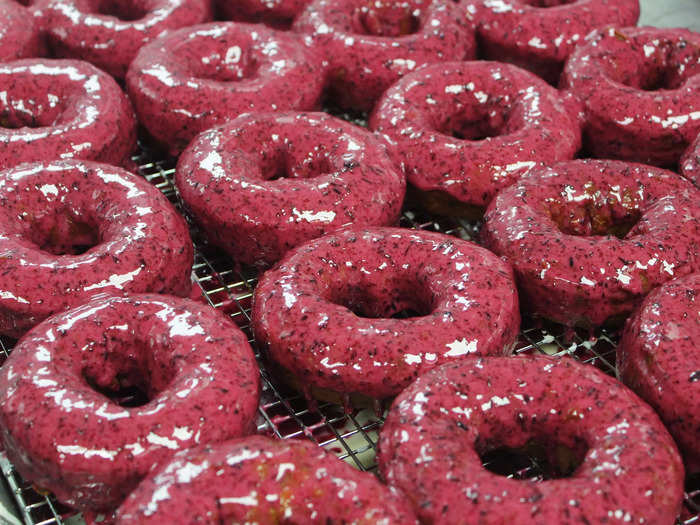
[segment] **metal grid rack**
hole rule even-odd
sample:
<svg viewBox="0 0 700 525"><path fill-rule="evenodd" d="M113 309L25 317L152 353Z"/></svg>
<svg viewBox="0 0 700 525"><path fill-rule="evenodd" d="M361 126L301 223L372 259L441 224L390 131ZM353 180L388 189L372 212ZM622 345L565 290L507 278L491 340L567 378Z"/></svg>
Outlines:
<svg viewBox="0 0 700 525"><path fill-rule="evenodd" d="M320 401L310 405L303 395L273 377L258 354L263 389L258 417L258 431L281 439L305 438L328 450L357 468L368 471L374 470L377 438L383 419L376 407L346 413L342 406ZM192 276L196 286L201 290L204 301L228 314L249 337L251 342L255 346L249 326L251 301L256 281L255 272L249 269L240 269L225 255L210 245L190 220L195 249L195 257ZM586 334L555 325L548 325L524 319L515 353L539 353L556 356L569 355L583 362L595 365L610 375L616 376L615 359L616 333L603 330L593 334ZM26 525L69 525L82 522L79 516L47 494L41 494L21 478L4 456L0 453L0 467L17 507L18 514ZM138 165L138 172L158 188L182 211L182 207L172 180L174 169L172 161L162 159L142 148L134 160ZM461 221L438 219L406 210L400 219L403 227L435 231L468 239L475 239L479 225ZM684 510L678 525L700 524L700 479L686 487ZM529 464L514 466L507 475L521 479L542 477L542 472L534 459ZM12 342L0 338L0 362L11 352Z"/></svg>

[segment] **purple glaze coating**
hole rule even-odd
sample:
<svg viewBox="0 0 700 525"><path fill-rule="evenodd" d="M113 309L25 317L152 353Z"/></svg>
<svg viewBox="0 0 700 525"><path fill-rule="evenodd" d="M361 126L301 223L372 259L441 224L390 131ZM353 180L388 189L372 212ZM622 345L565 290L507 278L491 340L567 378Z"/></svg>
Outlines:
<svg viewBox="0 0 700 525"><path fill-rule="evenodd" d="M180 153L198 133L248 112L316 109L318 105L324 81L324 71L314 52L303 45L300 37L294 34L274 31L261 25L222 22L201 25L172 32L143 47L131 65L127 78L127 87L141 121L153 137L165 144L173 155Z"/></svg>
<svg viewBox="0 0 700 525"><path fill-rule="evenodd" d="M700 274L694 274L670 282L651 293L645 300L640 310L628 322L618 349L618 359L622 380L657 411L678 444L689 472L700 471L700 353L697 348L700 337Z"/></svg>
<svg viewBox="0 0 700 525"><path fill-rule="evenodd" d="M383 398L397 394L418 375L442 363L469 355L507 355L511 353L520 323L517 294L511 268L491 253L475 244L438 233L394 228L348 228L312 241L293 250L273 269L264 274L255 291L252 314L252 325L256 339L273 360L299 378L301 383L345 393L358 393L377 398ZM415 311L411 318L395 319L390 316L408 309Z"/></svg>
<svg viewBox="0 0 700 525"><path fill-rule="evenodd" d="M680 157L700 131L700 34L683 29L631 28L602 28L591 34L572 54L566 65L560 84L581 100L585 112L584 143L588 152L597 157L637 161L659 166L675 168Z"/></svg>
<svg viewBox="0 0 700 525"><path fill-rule="evenodd" d="M309 441L291 440L275 440L261 436L251 436L211 446L200 447L179 453L168 463L149 476L123 504L117 514L117 525L158 524L184 525L194 523L254 523L260 525L274 525L282 523L307 524L337 524L418 525L408 501L396 491L381 484L372 474L355 470L348 464Z"/></svg>
<svg viewBox="0 0 700 525"><path fill-rule="evenodd" d="M18 59L43 56L46 52L44 39L40 32L39 22L32 14L30 10L14 0L0 0L0 63Z"/></svg>
<svg viewBox="0 0 700 525"><path fill-rule="evenodd" d="M429 65L401 79L382 96L370 120L370 128L381 134L397 164L402 166L410 183L422 190L441 190L463 202L479 206L486 206L498 190L511 184L533 167L559 160L572 160L581 144L580 128L575 116L569 113L558 91L530 73L510 65L490 62L455 62Z"/></svg>
<svg viewBox="0 0 700 525"><path fill-rule="evenodd" d="M691 145L685 153L680 162L680 169L683 176L692 182L698 187L700 187L700 133L695 141Z"/></svg>
<svg viewBox="0 0 700 525"><path fill-rule="evenodd" d="M419 378L394 401L380 435L378 461L380 472L389 484L403 490L411 500L422 523L500 524L515 523L524 525L629 523L672 524L682 505L684 472L677 448L656 414L627 388L599 370L566 357L558 359L524 356L515 358L481 358L447 364ZM533 439L543 444L555 463L562 446L585 455L579 467L568 477L543 481L509 479L482 468L480 454L502 447L521 448Z"/></svg>
<svg viewBox="0 0 700 525"><path fill-rule="evenodd" d="M488 248L507 258L514 267L523 302L528 310L570 326L598 326L611 318L629 314L650 290L673 278L700 270L700 191L679 175L657 168L624 162L587 160L564 162L545 169L533 170L514 185L499 193L487 210L482 238Z"/></svg>
<svg viewBox="0 0 700 525"><path fill-rule="evenodd" d="M165 31L209 21L212 17L210 0L38 0L36 7L46 29L49 43L55 56L81 59L93 64L119 79L124 78L129 65L141 47Z"/></svg>
<svg viewBox="0 0 700 525"><path fill-rule="evenodd" d="M274 27L285 28L289 28L292 22L304 9L311 0L214 0L219 12L225 19L237 21L257 22L261 22Z"/></svg>
<svg viewBox="0 0 700 525"><path fill-rule="evenodd" d="M0 274L0 334L17 336L52 314L84 303L96 295L149 292L166 293L187 296L191 288L190 274L193 257L193 250L185 221L158 190L143 179L118 168L97 163L70 161L54 161L50 163L24 164L10 170L0 171L0 259L2 263ZM93 246L80 255L76 246Z"/></svg>
<svg viewBox="0 0 700 525"><path fill-rule="evenodd" d="M354 0L314 0L295 21L293 29L311 36L313 46L326 57L330 67L329 80L335 102L341 107L369 111L384 91L398 79L425 64L453 60L467 60L475 57L476 49L474 31L454 2L439 0L404 0L397 2Z"/></svg>
<svg viewBox="0 0 700 525"><path fill-rule="evenodd" d="M255 358L244 334L225 316L211 308L185 299L155 295L101 298L48 319L22 338L0 370L0 431L7 454L22 476L41 488L53 491L59 500L79 509L102 509L114 507L136 487L154 465L171 457L175 451L240 436L253 431L259 396L259 375ZM128 407L119 405L95 389L113 389L117 386L138 386L147 393L149 400L144 406Z"/></svg>
<svg viewBox="0 0 700 525"><path fill-rule="evenodd" d="M99 161L116 165L127 165L136 146L136 121L131 103L112 78L88 63L72 60L30 59L0 64L0 169L12 167L23 162L73 158Z"/></svg>
<svg viewBox="0 0 700 525"><path fill-rule="evenodd" d="M278 260L291 248L349 223L365 225L393 225L398 220L405 192L405 177L392 163L381 143L367 131L322 113L264 113L244 115L221 127L202 133L181 156L176 173L176 184L185 203L211 240L227 252L235 261L267 267Z"/></svg>
<svg viewBox="0 0 700 525"><path fill-rule="evenodd" d="M557 83L565 62L575 48L592 30L604 25L633 26L637 23L640 13L639 0L467 0L464 5L468 19L476 21L480 52L484 58L515 64L531 71L553 84Z"/></svg>

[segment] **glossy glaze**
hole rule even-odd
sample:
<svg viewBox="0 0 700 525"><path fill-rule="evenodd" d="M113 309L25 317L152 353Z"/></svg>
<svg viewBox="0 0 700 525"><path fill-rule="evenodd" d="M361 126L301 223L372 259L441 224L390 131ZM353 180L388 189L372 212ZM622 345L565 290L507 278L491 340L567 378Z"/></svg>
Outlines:
<svg viewBox="0 0 700 525"><path fill-rule="evenodd" d="M561 84L583 103L586 120L584 131L586 149L594 156L604 158L616 158L675 168L680 157L700 131L700 34L683 29L631 28L608 27L590 34L571 56L562 75Z"/></svg>
<svg viewBox="0 0 700 525"><path fill-rule="evenodd" d="M487 59L512 63L536 73L556 86L565 61L574 49L592 30L604 25L635 26L640 14L639 0L467 0L464 4L467 17L476 22L481 54Z"/></svg>
<svg viewBox="0 0 700 525"><path fill-rule="evenodd" d="M59 500L77 508L101 509L116 506L156 464L166 460L179 450L240 436L253 431L259 396L259 371L246 337L223 313L185 299L154 295L136 295L129 298L101 298L47 320L22 338L0 370L0 430L7 454L23 478L44 489L53 491ZM150 401L138 407L121 406L95 389L113 389L117 386L139 385Z"/></svg>
<svg viewBox="0 0 700 525"><path fill-rule="evenodd" d="M48 39L54 56L80 59L90 62L117 78L122 79L139 48L165 31L209 21L212 17L210 0L38 0L35 6L46 29Z"/></svg>
<svg viewBox="0 0 700 525"><path fill-rule="evenodd" d="M305 244L293 250L273 269L264 274L255 291L252 315L252 325L256 338L272 359L297 377L302 385L307 384L343 393L358 393L382 399L397 394L418 375L442 363L469 355L506 355L511 352L520 324L517 295L511 269L494 255L477 245L438 233L394 228L354 228L342 230ZM390 317L405 310L413 311L411 318L401 319Z"/></svg>
<svg viewBox="0 0 700 525"><path fill-rule="evenodd" d="M630 313L650 290L673 278L700 271L700 191L680 176L657 168L624 162L587 160L564 162L545 169L534 170L498 195L487 210L482 238L487 247L508 259L514 268L527 310L564 324L591 327Z"/></svg>
<svg viewBox="0 0 700 525"><path fill-rule="evenodd" d="M222 17L227 20L254 22L264 23L282 29L288 29L295 17L302 12L310 0L238 0L234 1L228 0L214 0Z"/></svg>
<svg viewBox="0 0 700 525"><path fill-rule="evenodd" d="M659 414L678 444L689 472L700 472L700 354L697 350L697 342L700 338L700 274L694 274L670 282L656 290L646 298L640 310L629 320L618 349L618 359L622 380L652 406Z"/></svg>
<svg viewBox="0 0 700 525"><path fill-rule="evenodd" d="M52 314L84 303L96 295L153 292L187 296L191 288L190 274L194 252L185 221L159 191L142 178L115 167L96 163L72 161L54 161L45 163L24 164L10 170L0 171L0 258L2 265L0 276L0 334L17 336ZM91 247L82 253L81 247Z"/></svg>
<svg viewBox="0 0 700 525"><path fill-rule="evenodd" d="M623 385L593 367L568 358L523 357L470 359L445 365L419 378L395 400L380 435L378 461L381 476L408 495L422 523L502 524L511 523L530 525L597 523L674 523L683 499L683 467L675 445L656 414ZM585 454L579 467L568 477L543 481L510 479L484 469L479 455L499 447L521 448L533 440L543 444L552 462L564 457L563 447Z"/></svg>
<svg viewBox="0 0 700 525"><path fill-rule="evenodd" d="M130 156L136 147L136 122L131 104L113 79L90 64L76 60L27 59L0 64L0 170L23 162L73 158L99 161L117 165L124 165L130 162Z"/></svg>
<svg viewBox="0 0 700 525"><path fill-rule="evenodd" d="M0 0L0 63L19 59L44 56L46 49L44 39L40 32L40 26L39 22L28 8L13 0Z"/></svg>
<svg viewBox="0 0 700 525"><path fill-rule="evenodd" d="M329 78L334 103L342 107L365 111L370 110L381 94L398 79L425 64L453 60L467 60L475 57L476 46L473 28L461 14L456 4L439 0L406 0L399 2L367 2L363 0L314 0L296 20L292 29L311 36L312 44L330 64Z"/></svg>
<svg viewBox="0 0 700 525"><path fill-rule="evenodd" d="M370 127L383 137L396 163L403 167L409 182L421 190L446 192L460 201L482 207L488 204L498 190L511 184L530 169L552 161L572 159L580 147L581 136L578 120L568 109L558 91L530 73L510 65L491 62L454 62L427 66L401 79L384 94L377 105L370 121Z"/></svg>
<svg viewBox="0 0 700 525"><path fill-rule="evenodd" d="M700 187L700 133L696 139L686 151L681 160L680 165L681 174L686 178L692 182L698 187Z"/></svg>
<svg viewBox="0 0 700 525"><path fill-rule="evenodd" d="M201 447L178 453L172 461L154 473L129 497L118 511L117 525L137 524L252 523L267 525L286 523L326 524L333 523L360 523L383 525L418 524L407 501L400 495L381 484L372 474L359 471L309 441L291 440L275 440L261 436L252 436L215 445Z"/></svg>
<svg viewBox="0 0 700 525"><path fill-rule="evenodd" d="M225 250L236 261L266 267L280 259L290 248L349 223L369 225L392 225L398 220L405 191L405 177L392 163L381 143L367 131L322 113L261 113L241 116L223 127L205 132L196 139L181 156L176 173L176 184L184 201L212 241Z"/></svg>

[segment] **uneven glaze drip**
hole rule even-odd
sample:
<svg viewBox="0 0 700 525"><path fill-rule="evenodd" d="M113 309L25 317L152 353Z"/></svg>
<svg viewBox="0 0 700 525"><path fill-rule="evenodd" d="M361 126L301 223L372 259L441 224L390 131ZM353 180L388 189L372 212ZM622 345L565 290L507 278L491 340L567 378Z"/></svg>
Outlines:
<svg viewBox="0 0 700 525"><path fill-rule="evenodd" d="M179 453L167 464L157 470L126 500L117 513L117 525L142 524L235 523L255 523L261 525L284 523L362 523L382 525L416 525L417 521L407 500L397 492L383 485L371 474L359 471L309 441L291 440L275 440L261 436L252 436L215 445L200 447Z"/></svg>
<svg viewBox="0 0 700 525"><path fill-rule="evenodd" d="M84 303L96 295L153 292L187 296L191 288L190 274L193 258L193 249L185 221L159 191L142 178L115 167L97 163L73 161L55 161L47 163L24 164L0 173L0 256L3 270L0 274L0 333L17 337L50 315ZM50 245L70 242L80 237L86 237L85 244L95 244L82 254L57 255L38 246L39 238Z"/></svg>
<svg viewBox="0 0 700 525"><path fill-rule="evenodd" d="M646 298L639 312L629 320L618 349L618 358L622 380L653 407L659 414L678 444L683 455L689 473L700 471L700 355L697 351L697 342L700 337L700 274L693 274L670 282L656 290Z"/></svg>
<svg viewBox="0 0 700 525"><path fill-rule="evenodd" d="M569 114L564 101L556 90L535 76L510 65L487 62L464 62L430 65L406 76L389 89L380 100L370 121L370 127L383 137L396 163L402 166L410 183L424 191L438 190L445 192L463 202L479 206L486 206L498 190L511 184L534 167L554 161L572 159L580 147L581 138L579 125L574 114ZM486 126L498 134L481 140L454 138L446 127L446 119L451 120L453 125Z"/></svg>
<svg viewBox="0 0 700 525"><path fill-rule="evenodd" d="M333 102L342 107L368 112L386 89L401 77L428 63L462 59L467 60L475 57L476 45L474 32L454 3L428 0L407 0L403 2L366 2L362 0L314 0L295 22L292 29L310 36L312 45L329 63L330 84L335 98ZM362 10L369 6L376 6L380 9L392 6L402 8L406 13L418 18L418 29L411 34L401 34L401 24L397 21L394 28L400 32L399 36L385 36L369 34L358 30L357 22Z"/></svg>
<svg viewBox="0 0 700 525"><path fill-rule="evenodd" d="M483 57L492 60L511 63L529 70L556 86L565 62L571 53L592 30L604 25L635 26L640 14L639 0L579 0L545 8L534 6L523 0L467 0L464 6L467 17L476 23Z"/></svg>
<svg viewBox="0 0 700 525"><path fill-rule="evenodd" d="M214 443L252 432L259 399L259 374L254 355L245 335L227 317L213 309L185 299L154 295L135 295L128 298L101 298L47 320L22 338L0 370L0 430L7 455L24 479L53 492L60 501L80 509L104 510L117 506L148 473L152 466L172 456L176 451L207 443ZM142 375L150 400L139 407L122 407L92 387L86 378L90 376L103 389L124 381L124 375L135 368Z"/></svg>
<svg viewBox="0 0 700 525"><path fill-rule="evenodd" d="M398 220L405 191L405 177L392 163L381 143L367 131L322 113L269 113L242 116L219 128L202 133L182 154L176 172L176 183L183 199L211 240L240 262L266 267L277 261L292 247L349 223L368 225L392 225Z"/></svg>
<svg viewBox="0 0 700 525"><path fill-rule="evenodd" d="M121 20L115 16L100 14L99 7L105 0L39 0L36 6L43 25L45 26L50 44L55 56L80 59L90 62L117 78L123 79L131 62L136 55L140 47L154 39L163 32L208 21L212 18L211 8L208 0L117 0L117 4L128 5L136 11L143 13L137 20Z"/></svg>
<svg viewBox="0 0 700 525"><path fill-rule="evenodd" d="M441 234L393 228L363 228L353 227L330 234L294 249L273 269L264 274L255 292L252 319L256 339L268 351L271 358L296 376L300 382L343 393L361 393L378 399L397 394L419 374L444 362L470 355L507 355L511 353L520 323L517 295L511 269L494 255L474 244ZM391 315L405 309L417 310L407 319L391 319Z"/></svg>
<svg viewBox="0 0 700 525"><path fill-rule="evenodd" d="M598 523L673 523L682 505L684 471L676 447L657 415L628 389L599 370L571 358L524 357L468 359L444 365L420 377L395 399L380 435L378 459L379 471L388 484L402 490L412 501L414 509L423 523L503 524L516 523L527 525ZM573 450L587 450L579 467L569 477L545 481L508 479L483 468L479 454L497 447L521 448L534 439Z"/></svg>
<svg viewBox="0 0 700 525"><path fill-rule="evenodd" d="M498 195L487 210L482 238L487 247L508 259L513 266L527 310L569 326L598 326L614 317L625 316L638 306L649 291L673 278L700 270L700 191L685 179L671 172L648 166L617 161L565 161L545 169L534 170Z"/></svg>
<svg viewBox="0 0 700 525"><path fill-rule="evenodd" d="M40 24L32 10L12 0L0 0L0 62L7 62L19 59L45 56L46 51L46 45L40 29Z"/></svg>
<svg viewBox="0 0 700 525"><path fill-rule="evenodd" d="M143 47L130 67L127 77L127 87L140 119L152 136L167 146L172 154L179 154L198 133L248 112L316 109L325 79L325 67L313 51L304 46L301 37L291 33L277 32L263 26L238 23L211 23L174 31Z"/></svg>

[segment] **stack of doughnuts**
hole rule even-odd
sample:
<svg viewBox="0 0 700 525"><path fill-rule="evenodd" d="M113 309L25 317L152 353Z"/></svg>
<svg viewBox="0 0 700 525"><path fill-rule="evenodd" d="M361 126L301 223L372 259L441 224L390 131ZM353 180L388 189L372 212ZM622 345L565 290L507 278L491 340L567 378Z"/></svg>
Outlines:
<svg viewBox="0 0 700 525"><path fill-rule="evenodd" d="M686 29L639 28L640 0L0 0L0 337L17 343L0 368L0 445L20 476L79 512L110 514L116 523L531 523L672 523L682 510L684 477L700 470L697 339L700 331L700 35ZM261 379L302 391L315 411L314 398L341 400L349 412L372 400L392 403L378 437L378 478L355 470L313 443L254 434L275 425L261 404ZM544 322L561 326L562 341L603 328L617 347L617 378L573 357L531 356L520 328ZM247 279L245 323L237 326L192 286L194 251L204 247L230 266L221 274L209 264L211 282L230 292L226 275L243 269L258 279ZM163 168L172 201L136 172L135 158ZM539 479L523 479L515 458L525 455L540 467ZM425 220L435 231L402 227L401 216ZM507 470L495 465L505 454Z"/></svg>

